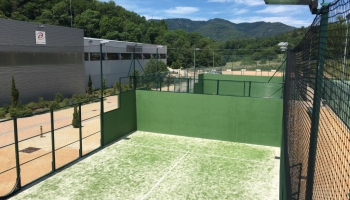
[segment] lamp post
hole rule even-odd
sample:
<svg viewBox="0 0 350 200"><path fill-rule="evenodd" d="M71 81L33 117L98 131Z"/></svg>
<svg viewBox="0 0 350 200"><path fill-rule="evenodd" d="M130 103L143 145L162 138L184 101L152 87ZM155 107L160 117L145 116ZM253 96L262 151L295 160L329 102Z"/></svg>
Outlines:
<svg viewBox="0 0 350 200"><path fill-rule="evenodd" d="M135 54L136 50L135 51L137 44L135 44L133 48L133 59L134 63L133 64L133 80L134 78L133 82L134 86L134 90L136 90L136 82L135 67L135 62L136 62L135 58L136 58Z"/></svg>
<svg viewBox="0 0 350 200"><path fill-rule="evenodd" d="M289 43L287 42L281 42L277 45L281 47L280 48L282 52L284 51L288 52L286 51ZM283 74L283 81L284 79L284 72ZM286 61L285 64L286 66Z"/></svg>
<svg viewBox="0 0 350 200"><path fill-rule="evenodd" d="M100 117L100 125L101 135L101 139L100 143L102 147L104 144L103 126L104 118L103 116L104 112L103 92L103 76L102 59L102 46L110 41L105 40L102 40L101 42L100 40L100 76L101 80L100 93L100 110L101 108Z"/></svg>
<svg viewBox="0 0 350 200"><path fill-rule="evenodd" d="M213 52L213 71L214 69L214 50Z"/></svg>
<svg viewBox="0 0 350 200"><path fill-rule="evenodd" d="M196 51L201 49L197 48L195 48L194 51L194 84L195 82L195 77L196 63Z"/></svg>
<svg viewBox="0 0 350 200"><path fill-rule="evenodd" d="M158 51L159 48L163 48L163 46L159 45L158 47L157 45L156 52L157 56L156 63L156 77L158 83L158 60L159 56Z"/></svg>
<svg viewBox="0 0 350 200"><path fill-rule="evenodd" d="M350 19L350 15L349 13L346 17L346 28L347 26L346 33L344 53L344 58L342 68L342 75L341 79L344 80L345 67L346 63L347 46L348 38L348 20Z"/></svg>

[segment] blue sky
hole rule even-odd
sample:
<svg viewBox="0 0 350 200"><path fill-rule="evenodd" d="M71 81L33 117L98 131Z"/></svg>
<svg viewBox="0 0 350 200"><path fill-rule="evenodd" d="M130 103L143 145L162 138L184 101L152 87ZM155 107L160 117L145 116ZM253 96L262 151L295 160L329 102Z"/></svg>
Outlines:
<svg viewBox="0 0 350 200"><path fill-rule="evenodd" d="M114 0L116 4L121 6L130 11L134 11L136 13L149 19L187 18L192 20L201 21L217 18L221 18L236 23L261 21L270 22L280 22L294 27L309 26L312 22L315 16L310 13L308 6L297 6L275 5L265 5L264 0Z"/></svg>

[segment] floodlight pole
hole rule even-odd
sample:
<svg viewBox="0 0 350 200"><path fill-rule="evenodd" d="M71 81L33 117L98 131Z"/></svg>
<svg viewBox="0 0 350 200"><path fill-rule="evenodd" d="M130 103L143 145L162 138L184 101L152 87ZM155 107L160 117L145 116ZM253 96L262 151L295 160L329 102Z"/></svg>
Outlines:
<svg viewBox="0 0 350 200"><path fill-rule="evenodd" d="M158 53L158 48L157 46L156 53L156 58L157 56L156 63L156 75L158 81L158 56L159 58ZM157 85L158 85L158 84L157 83Z"/></svg>
<svg viewBox="0 0 350 200"><path fill-rule="evenodd" d="M199 48L195 48L194 51L194 85L195 83L195 77L196 63L196 50L199 50Z"/></svg>
<svg viewBox="0 0 350 200"><path fill-rule="evenodd" d="M103 44L101 42L100 45L100 85L101 83L100 90L100 126L101 136L100 145L103 146L104 144L103 127L104 113L103 90L103 75L102 58L102 48Z"/></svg>
<svg viewBox="0 0 350 200"><path fill-rule="evenodd" d="M136 76L135 73L136 75L135 70L135 62L136 62L135 58L136 58L135 54L136 50L135 49L137 45L138 44L135 44L133 50L133 59L134 63L133 70L134 68L133 75L134 81L133 82L134 86L134 90L136 90Z"/></svg>
<svg viewBox="0 0 350 200"><path fill-rule="evenodd" d="M214 50L213 52L213 71L214 69Z"/></svg>

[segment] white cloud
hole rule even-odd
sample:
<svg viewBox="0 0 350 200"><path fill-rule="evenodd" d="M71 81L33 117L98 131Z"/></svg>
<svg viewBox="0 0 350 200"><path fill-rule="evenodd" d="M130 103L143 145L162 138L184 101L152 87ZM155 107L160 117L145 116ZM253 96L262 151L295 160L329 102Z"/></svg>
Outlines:
<svg viewBox="0 0 350 200"><path fill-rule="evenodd" d="M279 14L292 15L297 14L303 12L309 12L309 8L305 9L305 7L297 6L270 6L270 5L265 8L265 9L257 11L255 12L258 13L276 14Z"/></svg>
<svg viewBox="0 0 350 200"><path fill-rule="evenodd" d="M208 0L208 2L214 2L223 3L228 2L232 2L232 0Z"/></svg>
<svg viewBox="0 0 350 200"><path fill-rule="evenodd" d="M241 4L249 6L254 6L263 5L265 4L263 0L208 0L208 2L220 3L233 2L239 4Z"/></svg>
<svg viewBox="0 0 350 200"><path fill-rule="evenodd" d="M242 4L250 6L254 6L263 5L265 4L263 0L233 0L235 3Z"/></svg>
<svg viewBox="0 0 350 200"><path fill-rule="evenodd" d="M235 8L231 11L232 13L232 14L236 15L240 15L248 12L250 10L244 9L239 9Z"/></svg>
<svg viewBox="0 0 350 200"><path fill-rule="evenodd" d="M171 14L190 14L198 11L200 10L196 7L176 7L171 9L165 10L166 13Z"/></svg>

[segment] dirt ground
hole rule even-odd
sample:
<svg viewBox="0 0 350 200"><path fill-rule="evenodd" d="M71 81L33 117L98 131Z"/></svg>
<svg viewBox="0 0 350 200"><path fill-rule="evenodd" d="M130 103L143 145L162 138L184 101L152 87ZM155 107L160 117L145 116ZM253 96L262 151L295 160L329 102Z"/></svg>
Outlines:
<svg viewBox="0 0 350 200"><path fill-rule="evenodd" d="M40 115L18 119L19 158L20 162L21 184L24 185L52 171L52 162L53 158L52 151L51 125L50 113ZM55 144L55 167L56 169L78 158L80 146L79 139L79 129L71 127L73 108L66 109L54 112L54 126L55 130L54 134ZM0 123L0 196L7 194L13 189L16 181L16 163L14 142L13 125L13 120ZM83 155L99 147L100 143L100 102L82 105L82 153ZM118 108L118 95L111 97L107 97L104 104L105 112ZM31 153L21 152L28 147L38 148L39 149ZM43 137L40 136L40 126L42 126L43 133Z"/></svg>

